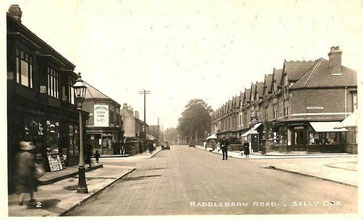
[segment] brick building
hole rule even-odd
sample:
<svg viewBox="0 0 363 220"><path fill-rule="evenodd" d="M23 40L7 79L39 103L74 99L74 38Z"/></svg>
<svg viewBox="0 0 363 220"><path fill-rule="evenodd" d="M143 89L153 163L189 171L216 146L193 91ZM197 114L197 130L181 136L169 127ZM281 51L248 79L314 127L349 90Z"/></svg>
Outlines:
<svg viewBox="0 0 363 220"><path fill-rule="evenodd" d="M342 65L342 51L337 47L332 47L328 55L329 59L320 58L313 61L284 61L282 70L274 69L272 74L265 75L264 82L252 83L250 88L241 93L239 115L239 137L248 137L250 142L254 144L253 151L269 151L274 150L287 151L347 152L355 153L357 149L348 148L347 129L337 129L336 125L357 109L357 72ZM216 114L212 113L212 128L216 128L218 124L227 114L218 110ZM229 132L225 130L222 135Z"/></svg>
<svg viewBox="0 0 363 220"><path fill-rule="evenodd" d="M123 126L120 113L120 104L104 94L88 83L84 82L87 87L86 98L83 104L83 109L89 113L89 118L86 125L86 134L88 142L87 143L87 150L92 150L93 154L97 150L102 155L109 155L120 154L120 144L123 140Z"/></svg>
<svg viewBox="0 0 363 220"><path fill-rule="evenodd" d="M22 12L18 5L12 5L6 14L7 28L7 106L8 156L8 180L9 192L14 191L15 160L14 158L18 151L18 144L20 140L25 140L32 141L36 146L36 154L44 159L47 171L54 171L62 169L66 166L77 165L79 158L79 122L78 111L75 104L75 96L72 87L78 77L74 71L75 65L65 58L49 45L21 23ZM88 112L83 112L83 127L88 116Z"/></svg>

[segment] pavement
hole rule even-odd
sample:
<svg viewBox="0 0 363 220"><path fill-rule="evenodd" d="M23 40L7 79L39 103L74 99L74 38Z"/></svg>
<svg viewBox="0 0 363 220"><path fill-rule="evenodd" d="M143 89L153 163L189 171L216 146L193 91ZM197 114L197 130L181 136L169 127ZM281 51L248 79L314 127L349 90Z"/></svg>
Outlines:
<svg viewBox="0 0 363 220"><path fill-rule="evenodd" d="M19 201L19 195L15 193L8 195L8 215L17 217L22 216L58 216L65 215L66 213L82 203L105 189L117 181L135 170L135 167L127 166L120 166L109 164L96 163L92 159L92 168L89 168L86 164L86 178L88 190L88 194L77 193L78 175L78 166L67 167L66 169L55 172L48 172L39 179L40 183L38 188L38 192L35 193L36 202L29 204L29 194L26 194L23 206L18 205ZM162 149L158 148L152 154L145 152L138 155L127 157L121 157L116 159L122 160L127 159L131 160L136 159L148 159L153 157ZM100 163L103 160L114 159L116 158L101 158Z"/></svg>
<svg viewBox="0 0 363 220"><path fill-rule="evenodd" d="M263 160L268 160L262 164L265 164L265 168L274 169L287 172L308 176L351 186L358 187L358 155L343 153L314 153L312 154L303 152L289 153L270 152L267 154L263 155L259 153L253 153L249 155L249 159L239 153L239 151L228 151L228 156L231 157L243 160L252 160L256 159ZM196 146L196 149L207 151L218 154L222 154L222 152L217 150L212 151L212 148L205 148L201 146ZM279 162L282 158L285 162L283 163Z"/></svg>

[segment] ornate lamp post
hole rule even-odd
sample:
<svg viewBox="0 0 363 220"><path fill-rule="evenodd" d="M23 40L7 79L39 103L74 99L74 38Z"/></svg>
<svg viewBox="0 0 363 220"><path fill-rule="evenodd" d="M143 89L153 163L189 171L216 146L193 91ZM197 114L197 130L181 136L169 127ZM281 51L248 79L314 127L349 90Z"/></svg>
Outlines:
<svg viewBox="0 0 363 220"><path fill-rule="evenodd" d="M79 135L80 139L79 164L79 177L77 191L79 193L88 193L88 190L86 182L85 173L84 154L83 143L83 139L82 118L82 104L86 96L86 91L87 87L84 84L82 79L81 78L81 73L79 73L79 78L78 78L73 86L74 92L76 96L77 108L79 112Z"/></svg>

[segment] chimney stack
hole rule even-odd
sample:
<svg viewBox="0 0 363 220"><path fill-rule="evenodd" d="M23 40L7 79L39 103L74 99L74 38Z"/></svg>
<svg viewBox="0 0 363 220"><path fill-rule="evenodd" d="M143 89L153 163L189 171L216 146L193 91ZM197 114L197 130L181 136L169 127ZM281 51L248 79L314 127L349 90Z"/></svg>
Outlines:
<svg viewBox="0 0 363 220"><path fill-rule="evenodd" d="M21 22L22 12L19 6L20 5L15 4L13 4L9 7L8 12L10 16L11 16L19 22Z"/></svg>
<svg viewBox="0 0 363 220"><path fill-rule="evenodd" d="M339 75L342 74L342 69L341 58L342 52L339 47L340 46L333 46L328 54L329 58L329 67L331 71L332 75L333 74Z"/></svg>

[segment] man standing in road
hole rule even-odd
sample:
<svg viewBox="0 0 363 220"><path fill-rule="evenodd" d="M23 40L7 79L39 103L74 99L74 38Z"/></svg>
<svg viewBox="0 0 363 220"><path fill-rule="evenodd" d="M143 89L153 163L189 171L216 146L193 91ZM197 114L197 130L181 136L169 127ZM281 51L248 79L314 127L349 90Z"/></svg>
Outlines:
<svg viewBox="0 0 363 220"><path fill-rule="evenodd" d="M221 142L220 143L220 148L222 149L223 159L221 160L227 160L228 158L228 154L227 156L229 142L227 141L225 137L223 137Z"/></svg>

